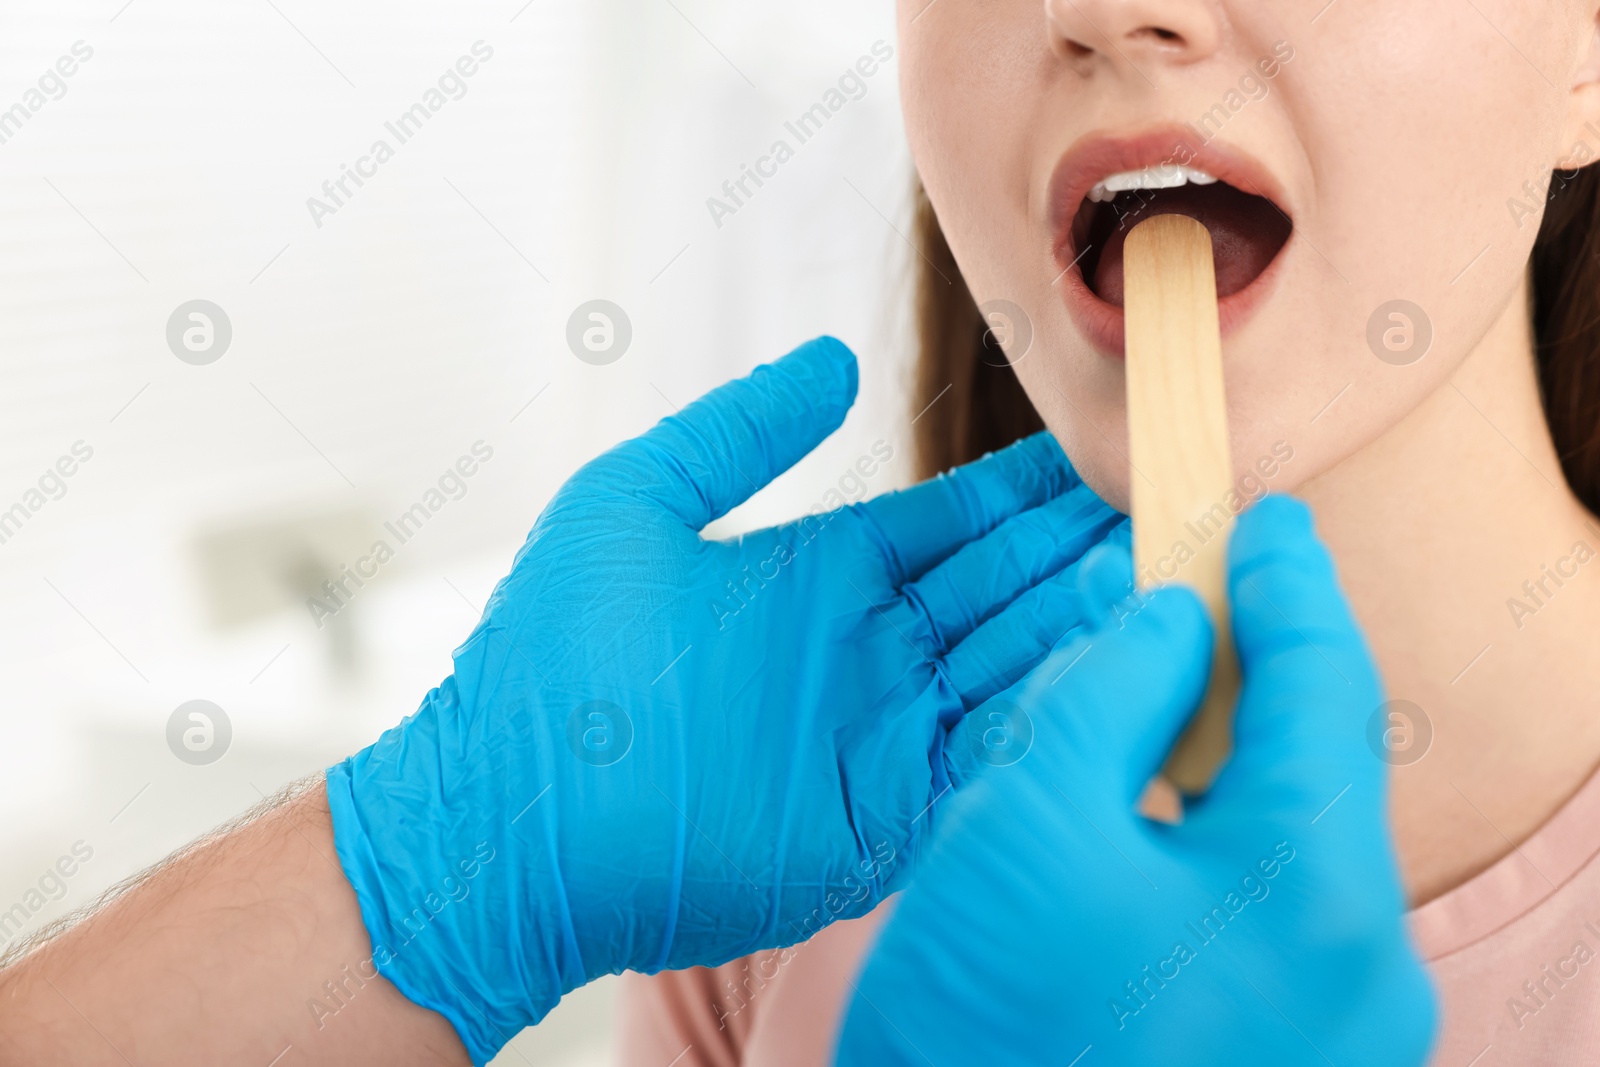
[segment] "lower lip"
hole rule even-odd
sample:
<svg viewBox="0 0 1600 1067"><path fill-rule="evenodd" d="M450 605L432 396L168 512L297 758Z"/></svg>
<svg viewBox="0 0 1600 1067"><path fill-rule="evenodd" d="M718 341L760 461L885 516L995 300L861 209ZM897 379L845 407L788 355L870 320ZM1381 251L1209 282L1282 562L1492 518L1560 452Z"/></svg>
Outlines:
<svg viewBox="0 0 1600 1067"><path fill-rule="evenodd" d="M1078 263L1073 263L1063 273L1056 284L1072 319L1089 340L1104 354L1116 359L1124 359L1126 339L1124 309L1102 299L1088 287ZM1264 270L1244 288L1220 300L1218 306L1220 333L1225 338L1244 324L1269 295L1281 271L1279 267L1296 238L1292 230L1287 240Z"/></svg>

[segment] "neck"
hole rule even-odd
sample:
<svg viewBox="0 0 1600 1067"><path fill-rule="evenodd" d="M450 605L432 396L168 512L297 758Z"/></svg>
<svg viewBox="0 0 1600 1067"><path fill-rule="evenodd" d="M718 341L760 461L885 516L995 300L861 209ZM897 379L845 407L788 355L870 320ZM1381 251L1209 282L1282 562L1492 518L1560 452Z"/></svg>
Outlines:
<svg viewBox="0 0 1600 1067"><path fill-rule="evenodd" d="M1487 867L1533 831L1586 780L1600 761L1600 717L1591 713L1591 695L1600 687L1600 665L1591 653L1600 622L1600 527L1567 487L1545 422L1535 372L1527 284L1448 382L1376 441L1301 488L1338 563L1342 582L1373 646L1391 698L1419 706L1433 734L1424 759L1395 766L1391 774L1392 816L1402 871L1412 902L1422 903ZM1404 735L1409 712L1388 721ZM1428 728L1411 722L1417 744Z"/></svg>

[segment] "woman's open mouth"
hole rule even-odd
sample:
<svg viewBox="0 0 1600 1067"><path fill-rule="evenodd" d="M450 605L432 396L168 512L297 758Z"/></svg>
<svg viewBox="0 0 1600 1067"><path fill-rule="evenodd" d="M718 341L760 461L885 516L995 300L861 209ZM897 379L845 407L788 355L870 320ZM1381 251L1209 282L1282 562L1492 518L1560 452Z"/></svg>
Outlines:
<svg viewBox="0 0 1600 1067"><path fill-rule="evenodd" d="M1069 310L1091 339L1112 355L1123 354L1123 245L1129 231L1140 222L1159 214L1180 213L1197 219L1211 232L1222 332L1235 328L1264 296L1274 266L1294 229L1270 175L1252 160L1196 141L1188 127L1158 130L1133 139L1090 138L1071 149L1059 163L1051 185L1051 216L1055 239L1055 253Z"/></svg>

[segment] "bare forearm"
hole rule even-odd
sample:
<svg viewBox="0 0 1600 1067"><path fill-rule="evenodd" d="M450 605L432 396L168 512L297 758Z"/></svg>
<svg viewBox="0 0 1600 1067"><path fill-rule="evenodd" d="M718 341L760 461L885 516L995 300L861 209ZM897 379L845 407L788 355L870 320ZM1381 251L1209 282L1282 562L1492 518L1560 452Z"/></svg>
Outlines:
<svg viewBox="0 0 1600 1067"><path fill-rule="evenodd" d="M339 866L324 789L320 781L301 795L237 828L178 856L89 917L0 972L0 1062L98 1064L325 1063L465 1064L466 1053L445 1018L413 1004L377 972L355 895Z"/></svg>

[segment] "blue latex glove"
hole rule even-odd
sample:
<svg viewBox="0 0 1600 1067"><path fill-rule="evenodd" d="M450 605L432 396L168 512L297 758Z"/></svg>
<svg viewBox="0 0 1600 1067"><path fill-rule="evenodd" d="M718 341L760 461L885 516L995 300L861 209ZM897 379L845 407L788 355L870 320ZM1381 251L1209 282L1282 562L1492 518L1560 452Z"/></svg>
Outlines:
<svg viewBox="0 0 1600 1067"><path fill-rule="evenodd" d="M1191 591L1173 587L1113 606L1099 631L1070 640L1009 696L1031 719L1035 743L1020 763L991 769L952 802L932 849L866 965L841 1036L841 1065L1130 1064L1421 1065L1436 1020L1432 991L1402 927L1402 897L1385 818L1385 763L1366 747L1364 722L1381 701L1377 674L1303 504L1271 496L1241 517L1231 543L1230 591L1244 683L1236 720L1236 752L1208 794L1190 806L1180 826L1151 823L1133 807L1202 694L1212 646L1209 622ZM1130 589L1128 557L1108 547L1085 560L1084 575L1114 573L1120 593Z"/></svg>
<svg viewBox="0 0 1600 1067"><path fill-rule="evenodd" d="M1054 441L1042 435L908 491L722 543L698 533L810 451L841 423L856 394L856 361L844 346L826 337L723 387L585 466L551 499L445 680L404 723L327 774L338 856L358 895L379 970L412 1000L445 1014L480 1064L572 989L601 974L715 963L802 940L832 920L866 913L909 871L952 770L973 763L967 735L947 763L947 731L975 704L1020 679L1079 618L1070 565L1121 519L1077 480Z"/></svg>

